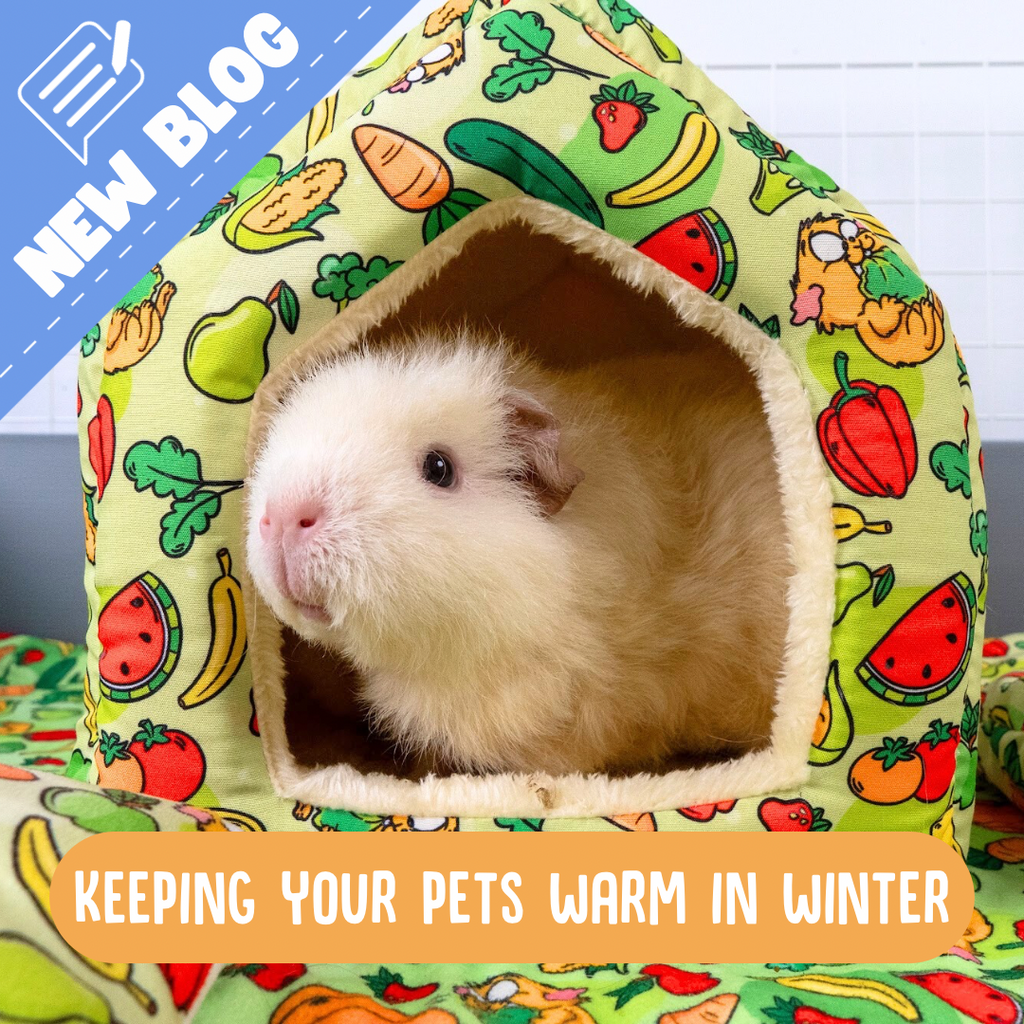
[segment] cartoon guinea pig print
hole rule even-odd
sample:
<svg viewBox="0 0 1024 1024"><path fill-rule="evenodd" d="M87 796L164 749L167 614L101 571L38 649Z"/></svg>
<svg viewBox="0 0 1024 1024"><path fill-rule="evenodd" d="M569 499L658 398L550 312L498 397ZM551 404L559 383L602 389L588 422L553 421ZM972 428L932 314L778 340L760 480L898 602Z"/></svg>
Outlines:
<svg viewBox="0 0 1024 1024"><path fill-rule="evenodd" d="M571 988L557 989L516 973L505 973L491 978L479 985L461 985L454 989L465 1005L478 1016L519 1008L528 1024L594 1024L594 1017L581 1005L587 992L585 988Z"/></svg>
<svg viewBox="0 0 1024 1024"><path fill-rule="evenodd" d="M854 328L857 337L875 357L893 366L911 366L927 361L941 349L945 338L942 302L887 242L893 240L882 229L845 216L817 217L800 223L796 271L791 283L793 294L791 323L795 326L814 321L818 331L830 336L838 328Z"/></svg>
<svg viewBox="0 0 1024 1024"><path fill-rule="evenodd" d="M353 350L297 381L269 423L249 480L248 567L254 584L275 615L303 637L341 654L359 671L361 700L373 729L432 766L461 771L592 772L657 767L673 754L732 755L766 743L784 630L784 590L789 569L770 438L757 400L698 356L655 356L568 372L551 372L491 336L421 335L398 344Z"/></svg>

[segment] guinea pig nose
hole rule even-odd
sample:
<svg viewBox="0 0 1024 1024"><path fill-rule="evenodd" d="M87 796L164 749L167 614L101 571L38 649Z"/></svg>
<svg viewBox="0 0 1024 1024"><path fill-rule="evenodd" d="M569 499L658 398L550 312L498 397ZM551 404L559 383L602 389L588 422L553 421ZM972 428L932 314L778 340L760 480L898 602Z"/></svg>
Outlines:
<svg viewBox="0 0 1024 1024"><path fill-rule="evenodd" d="M300 534L312 534L322 519L323 510L317 502L306 501L298 504L289 510L289 527L293 525L297 527Z"/></svg>
<svg viewBox="0 0 1024 1024"><path fill-rule="evenodd" d="M280 525L280 521L272 516L268 506L259 522L259 531L262 538L266 541L272 540L279 531Z"/></svg>
<svg viewBox="0 0 1024 1024"><path fill-rule="evenodd" d="M260 534L265 541L289 545L300 544L310 540L318 533L324 517L323 505L315 499L304 499L300 500L269 500L259 523Z"/></svg>

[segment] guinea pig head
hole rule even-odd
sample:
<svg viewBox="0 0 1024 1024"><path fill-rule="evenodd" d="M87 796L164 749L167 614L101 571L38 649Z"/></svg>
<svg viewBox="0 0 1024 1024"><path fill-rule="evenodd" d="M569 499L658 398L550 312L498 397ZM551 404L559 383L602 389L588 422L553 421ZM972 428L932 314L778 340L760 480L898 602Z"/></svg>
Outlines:
<svg viewBox="0 0 1024 1024"><path fill-rule="evenodd" d="M248 561L252 580L279 619L305 637L340 650L362 666L422 674L457 657L493 658L499 646L521 644L553 608L566 584L570 558L558 514L583 476L564 456L560 427L542 396L515 383L515 364L499 346L412 343L399 349L357 351L319 369L295 387L270 423L249 481Z"/></svg>

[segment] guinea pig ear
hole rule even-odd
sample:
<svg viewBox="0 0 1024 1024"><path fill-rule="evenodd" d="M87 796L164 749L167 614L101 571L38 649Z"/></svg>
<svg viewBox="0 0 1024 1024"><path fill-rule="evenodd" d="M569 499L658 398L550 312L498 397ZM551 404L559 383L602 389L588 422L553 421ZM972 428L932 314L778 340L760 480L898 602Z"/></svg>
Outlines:
<svg viewBox="0 0 1024 1024"><path fill-rule="evenodd" d="M530 393L514 389L509 396L511 412L509 422L510 440L523 456L523 465L519 479L524 486L530 490L546 515L553 516L563 508L577 485L583 481L585 474L560 452L561 428L553 413Z"/></svg>

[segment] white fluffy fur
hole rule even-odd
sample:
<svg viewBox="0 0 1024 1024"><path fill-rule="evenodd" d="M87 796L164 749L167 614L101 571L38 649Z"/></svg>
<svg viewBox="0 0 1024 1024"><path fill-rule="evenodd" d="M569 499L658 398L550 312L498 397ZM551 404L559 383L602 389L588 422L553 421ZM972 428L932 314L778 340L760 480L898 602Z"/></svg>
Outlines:
<svg viewBox="0 0 1024 1024"><path fill-rule="evenodd" d="M708 768L619 778L572 773L572 768L593 766L592 753L573 751L574 763L549 750L550 761L526 775L512 759L498 766L513 773L478 777L429 778L418 782L361 773L344 764L308 770L293 762L284 733L280 658L273 619L248 587L256 618L251 649L269 766L279 792L299 799L357 810L458 814L606 814L677 806L797 785L806 777L806 753L827 667L834 568L827 482L813 439L811 416L800 383L785 354L769 339L716 302L614 239L549 206L528 199L492 204L447 233L402 273L378 287L359 317L357 306L278 370L258 401L251 454L272 452L274 445L262 422L288 392L293 375L332 358L442 268L474 230L492 230L513 220L524 221L605 262L620 278L641 292L657 292L672 304L682 323L707 328L733 347L753 369L764 399L779 465L790 558L796 572L786 591L789 623L770 747ZM486 536L503 555L500 577L519 573L518 582L541 587L564 577L564 554L556 544L544 558L546 539L530 532L547 524L520 502L521 520L510 505L515 537L522 528L530 539L533 557L526 562L483 521L494 515L471 516L473 543ZM565 698L553 701L531 691L530 713L517 707L512 727L530 732L515 757L536 755L535 740L551 728L542 708L564 726ZM377 614L353 629L353 656L362 642L383 641L368 654L383 657L402 674L409 668L397 654L402 636L388 636ZM402 417L391 418L378 388L367 411L395 429L414 423L405 394ZM544 637L548 617L527 601L508 619L519 627L533 622ZM294 451L275 466L294 487L307 486ZM393 701L381 717L399 731L404 719L400 701ZM367 582L356 568L348 568L347 585L356 596ZM400 489L386 491L389 515L399 515ZM403 542L403 553L396 556L395 568L422 543ZM489 702L488 721L508 722L506 714ZM325 396L330 413L344 423L348 414ZM261 491L257 485L249 496L250 512L260 508ZM251 551L249 572L259 579L259 554ZM425 610L420 602L411 621L422 630ZM590 639L584 636L572 655L584 659ZM296 623L266 588L280 618ZM449 568L433 566L427 576L433 584ZM385 617L400 634L402 615ZM330 376L322 372L309 386L313 391ZM438 528L438 516L428 520L431 533ZM416 530L425 525L412 511ZM564 511L584 493L585 483ZM439 615L436 627L450 629ZM305 395L302 407L316 407ZM423 486L414 472L410 483Z"/></svg>
<svg viewBox="0 0 1024 1024"><path fill-rule="evenodd" d="M465 770L563 773L653 767L674 753L743 752L767 742L785 624L784 591L789 572L772 450L755 392L700 354L641 357L562 374L545 373L488 338L457 335L448 343L418 337L386 351L356 351L301 382L276 418L253 476L248 558L254 580L281 620L353 661L365 679L360 698L383 731L421 758ZM329 622L312 621L280 592L258 524L265 501L308 503L312 497L328 510L312 544L304 545L290 581L305 603L325 608ZM536 447L550 447L536 472L544 482L559 475L555 449L587 475L561 511L547 516L528 486L511 478ZM460 479L441 490L422 479L423 457L434 448L453 456ZM512 413L525 400L553 415L562 431L515 427Z"/></svg>

